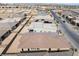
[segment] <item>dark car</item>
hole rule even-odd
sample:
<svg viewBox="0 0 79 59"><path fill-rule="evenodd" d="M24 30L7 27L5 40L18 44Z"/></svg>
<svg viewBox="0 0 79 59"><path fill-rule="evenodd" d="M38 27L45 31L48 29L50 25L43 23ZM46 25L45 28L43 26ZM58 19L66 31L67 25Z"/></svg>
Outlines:
<svg viewBox="0 0 79 59"><path fill-rule="evenodd" d="M40 20L35 20L35 22L38 22Z"/></svg>

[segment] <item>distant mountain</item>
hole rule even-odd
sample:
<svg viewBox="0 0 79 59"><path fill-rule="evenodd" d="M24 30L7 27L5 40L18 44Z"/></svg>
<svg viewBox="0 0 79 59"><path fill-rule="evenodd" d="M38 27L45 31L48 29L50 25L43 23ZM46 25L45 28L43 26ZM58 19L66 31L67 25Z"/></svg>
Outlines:
<svg viewBox="0 0 79 59"><path fill-rule="evenodd" d="M57 4L69 5L79 5L79 3L59 3Z"/></svg>

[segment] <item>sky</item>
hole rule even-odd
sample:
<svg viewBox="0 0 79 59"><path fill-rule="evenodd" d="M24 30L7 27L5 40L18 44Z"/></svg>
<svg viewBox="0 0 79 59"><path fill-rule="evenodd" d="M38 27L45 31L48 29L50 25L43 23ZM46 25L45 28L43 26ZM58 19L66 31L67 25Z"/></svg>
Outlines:
<svg viewBox="0 0 79 59"><path fill-rule="evenodd" d="M79 0L0 0L0 3L79 3Z"/></svg>

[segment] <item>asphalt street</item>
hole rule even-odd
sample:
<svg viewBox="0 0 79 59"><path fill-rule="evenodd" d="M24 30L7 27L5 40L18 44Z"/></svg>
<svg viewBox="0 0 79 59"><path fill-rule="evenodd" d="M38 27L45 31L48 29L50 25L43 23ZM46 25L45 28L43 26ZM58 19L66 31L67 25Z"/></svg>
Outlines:
<svg viewBox="0 0 79 59"><path fill-rule="evenodd" d="M55 12L51 11L53 16L54 16L57 21L59 21L60 25L61 25L62 29L67 37L69 37L71 43L75 45L73 46L78 49L79 47L79 35L77 35L77 33L72 30L69 25L66 24L68 23L65 23L57 16Z"/></svg>

